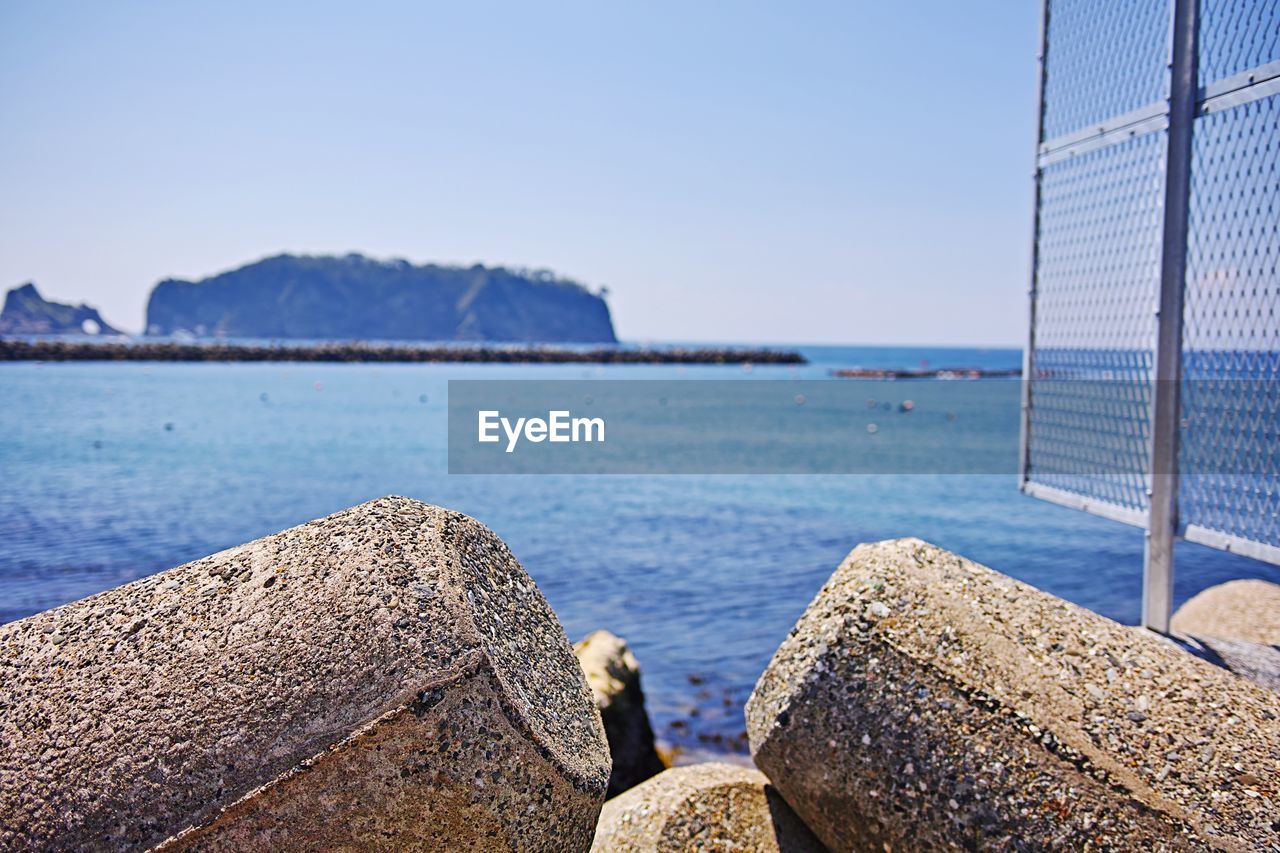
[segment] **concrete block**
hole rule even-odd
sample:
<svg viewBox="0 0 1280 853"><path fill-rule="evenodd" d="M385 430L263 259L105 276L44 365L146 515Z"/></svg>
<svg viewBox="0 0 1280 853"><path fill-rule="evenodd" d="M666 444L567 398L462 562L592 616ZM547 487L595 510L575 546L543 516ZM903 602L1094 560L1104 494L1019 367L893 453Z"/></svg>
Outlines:
<svg viewBox="0 0 1280 853"><path fill-rule="evenodd" d="M810 828L833 850L1045 847L1137 849L1201 848L1266 849L1280 845L1280 696L1189 655L1160 636L1123 626L917 539L862 545L850 554L815 598L760 680L746 708L753 760Z"/></svg>
<svg viewBox="0 0 1280 853"><path fill-rule="evenodd" d="M0 848L330 849L334 848L583 850L589 847L609 774L608 749L595 705L563 631L543 596L499 538L470 517L403 498L389 496L0 628Z"/></svg>
<svg viewBox="0 0 1280 853"><path fill-rule="evenodd" d="M816 853L825 849L757 770L721 763L707 763L669 769L605 803L593 848L600 853L678 853L689 850L729 850L747 853Z"/></svg>
<svg viewBox="0 0 1280 853"><path fill-rule="evenodd" d="M1198 637L1206 637L1276 646L1280 644L1280 584L1256 579L1243 579L1209 587L1187 601L1173 615L1171 626L1173 632Z"/></svg>

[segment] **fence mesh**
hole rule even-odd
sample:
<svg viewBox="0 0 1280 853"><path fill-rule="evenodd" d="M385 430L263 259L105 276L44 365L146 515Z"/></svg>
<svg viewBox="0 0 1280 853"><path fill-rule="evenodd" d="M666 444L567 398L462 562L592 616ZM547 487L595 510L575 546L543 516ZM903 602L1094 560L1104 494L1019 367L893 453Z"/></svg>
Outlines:
<svg viewBox="0 0 1280 853"><path fill-rule="evenodd" d="M1184 313L1180 521L1257 542L1280 544L1280 391L1280 126L1280 94L1199 118L1195 129Z"/></svg>
<svg viewBox="0 0 1280 853"><path fill-rule="evenodd" d="M1034 341L1036 348L1031 390L1035 420L1029 435L1032 470L1036 482L1131 509L1146 507L1146 469L1151 370L1156 328L1153 309L1158 291L1164 160L1164 133L1153 133L1047 166L1041 179Z"/></svg>
<svg viewBox="0 0 1280 853"><path fill-rule="evenodd" d="M1255 68L1280 58L1280 0L1202 0L1200 35L1200 79L1202 83L1211 83Z"/></svg>
<svg viewBox="0 0 1280 853"><path fill-rule="evenodd" d="M1132 114L1166 116L1172 10L1170 1L1048 0L1040 142L1058 141L1040 150L1030 385L1024 476L1028 482L1075 495L1077 506L1121 509L1117 517L1140 520L1148 506L1154 356L1159 298L1168 135L1163 122L1132 124ZM1280 548L1280 100L1274 75L1280 58L1280 0L1199 0L1199 83L1202 88L1233 77L1248 91L1205 104L1194 124L1184 295L1179 443L1179 525L1213 533L1200 540L1279 560Z"/></svg>
<svg viewBox="0 0 1280 853"><path fill-rule="evenodd" d="M1169 14L1166 0L1112 0L1106 3L1095 0L1052 0L1047 9L1049 33L1045 58L1043 142L1151 104L1164 97L1167 77L1167 43Z"/></svg>

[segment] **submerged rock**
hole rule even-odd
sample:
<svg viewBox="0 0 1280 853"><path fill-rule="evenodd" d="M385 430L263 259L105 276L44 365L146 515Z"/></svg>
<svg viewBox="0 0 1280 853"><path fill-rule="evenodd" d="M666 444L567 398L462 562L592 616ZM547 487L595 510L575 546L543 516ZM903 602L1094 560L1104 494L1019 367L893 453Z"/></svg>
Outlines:
<svg viewBox="0 0 1280 853"><path fill-rule="evenodd" d="M601 853L655 853L659 851L730 850L748 853L816 853L825 849L758 771L722 763L708 763L669 769L605 804L592 849Z"/></svg>
<svg viewBox="0 0 1280 853"><path fill-rule="evenodd" d="M170 849L306 849L361 848L583 850L589 847L609 774L609 757L598 713L563 631L540 592L498 536L466 516L403 498L383 498L0 628L0 849L39 849L166 847Z"/></svg>
<svg viewBox="0 0 1280 853"><path fill-rule="evenodd" d="M1262 850L1280 844L1275 782L1280 752L1280 697L1180 650L1156 635L1137 632L917 539L858 546L830 578L775 656L746 705L753 760L811 829L832 849L906 849L1038 847L1141 849L1191 847Z"/></svg>
<svg viewBox="0 0 1280 853"><path fill-rule="evenodd" d="M604 630L597 630L577 643L574 648L601 715L612 759L612 770L609 781L608 796L612 797L663 771L664 765L655 748L654 734L645 707L638 662L624 640Z"/></svg>

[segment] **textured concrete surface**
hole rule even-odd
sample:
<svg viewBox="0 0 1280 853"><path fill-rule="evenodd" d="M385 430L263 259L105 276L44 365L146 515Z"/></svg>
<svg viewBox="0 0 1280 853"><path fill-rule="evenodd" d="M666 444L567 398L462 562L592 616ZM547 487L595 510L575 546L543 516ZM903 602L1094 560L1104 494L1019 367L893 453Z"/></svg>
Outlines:
<svg viewBox="0 0 1280 853"><path fill-rule="evenodd" d="M723 763L709 763L669 769L604 804L593 848L601 853L662 853L693 850L736 851L755 853L816 853L825 849L758 771Z"/></svg>
<svg viewBox="0 0 1280 853"><path fill-rule="evenodd" d="M1178 848L1275 849L1280 841L1280 696L1183 652L1162 638L1125 627L921 541L906 539L860 546L839 566L775 656L746 706L754 761L814 832L832 849L934 849L958 845L994 849Z"/></svg>
<svg viewBox="0 0 1280 853"><path fill-rule="evenodd" d="M1240 676L1270 689L1280 691L1280 646L1212 637L1190 637L1183 635L1173 635L1169 638L1189 651Z"/></svg>
<svg viewBox="0 0 1280 853"><path fill-rule="evenodd" d="M147 848L164 842L170 849L587 849L610 773L607 746L595 706L565 635L546 601L503 543L483 525L462 515L403 498L383 498L0 628L0 849Z"/></svg>
<svg viewBox="0 0 1280 853"><path fill-rule="evenodd" d="M1207 637L1269 645L1280 645L1280 584L1254 579L1233 581L1208 588L1189 600L1177 610L1172 619L1171 628L1174 633L1198 637Z"/></svg>
<svg viewBox="0 0 1280 853"><path fill-rule="evenodd" d="M654 734L646 710L640 679L640 666L624 640L605 630L597 630L575 644L574 649L601 715L611 754L612 766L607 796L612 797L663 771L664 765L655 748Z"/></svg>

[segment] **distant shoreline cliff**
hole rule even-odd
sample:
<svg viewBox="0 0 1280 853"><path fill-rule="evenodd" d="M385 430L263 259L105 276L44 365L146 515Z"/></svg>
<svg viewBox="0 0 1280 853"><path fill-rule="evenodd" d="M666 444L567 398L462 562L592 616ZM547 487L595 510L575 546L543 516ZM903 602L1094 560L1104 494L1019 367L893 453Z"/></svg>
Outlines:
<svg viewBox="0 0 1280 853"><path fill-rule="evenodd" d="M381 261L354 254L343 256L298 256L282 254L198 281L164 280L154 287L147 306L147 335L161 336L187 332L196 336L272 339L478 341L499 342L615 343L617 339L603 294L592 293L580 284L545 272L512 271L501 267L417 265L401 260Z"/></svg>
<svg viewBox="0 0 1280 853"><path fill-rule="evenodd" d="M122 333L105 322L96 309L84 304L76 306L45 300L32 282L28 282L9 291L6 295L3 308L0 312L0 334L17 335L37 335L60 334L117 335Z"/></svg>

